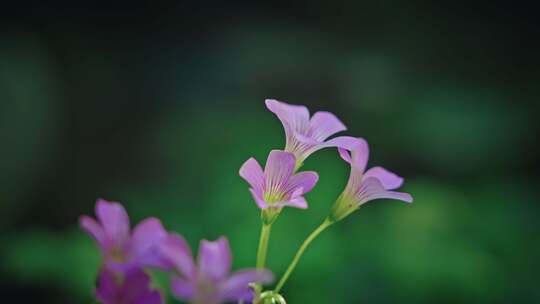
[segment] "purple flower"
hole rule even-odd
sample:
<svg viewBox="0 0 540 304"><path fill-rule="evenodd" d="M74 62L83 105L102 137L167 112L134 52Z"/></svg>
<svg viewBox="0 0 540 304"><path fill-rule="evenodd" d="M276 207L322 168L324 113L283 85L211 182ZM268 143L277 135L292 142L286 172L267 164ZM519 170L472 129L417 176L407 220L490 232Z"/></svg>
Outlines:
<svg viewBox="0 0 540 304"><path fill-rule="evenodd" d="M400 187L404 179L381 167L373 167L365 172L369 154L369 150L367 142L363 138L359 138L345 147L339 148L339 152L342 158L350 164L351 168L350 176L346 187L334 205L331 212L330 219L334 221L340 220L357 209L363 204L369 201L382 198L399 200L411 203L413 199L410 194L401 192L389 191Z"/></svg>
<svg viewBox="0 0 540 304"><path fill-rule="evenodd" d="M295 170L299 168L307 157L318 150L327 147L340 147L348 144L355 139L348 136L342 136L327 140L331 136L336 133L346 130L345 126L333 113L322 111L317 112L310 118L309 111L305 106L289 104L268 98L265 102L268 109L276 115L283 125L286 136L286 144L285 151L294 153L296 160L296 165Z"/></svg>
<svg viewBox="0 0 540 304"><path fill-rule="evenodd" d="M248 159L242 166L239 172L241 177L247 181L251 187L250 191L256 203L262 209L271 208L281 208L285 206L289 206L304 209L308 207L307 203L303 195L312 190L318 180L318 176L316 172L307 171L294 174L295 162L295 157L292 153L276 150L272 150L269 155L265 166L264 173L258 162L253 158Z"/></svg>
<svg viewBox="0 0 540 304"><path fill-rule="evenodd" d="M119 274L107 268L103 268L98 275L96 293L96 297L102 304L159 304L163 303L161 295L158 290L150 290L150 278L145 272L138 268L133 268L126 272L125 275Z"/></svg>
<svg viewBox="0 0 540 304"><path fill-rule="evenodd" d="M224 236L213 242L201 240L196 265L188 244L179 234L170 235L160 247L162 255L171 261L178 273L171 278L171 288L174 295L179 299L202 304L216 304L231 301L251 301L253 293L249 286L250 283L268 283L272 281L272 274L268 271L264 270L246 269L230 274L232 257L228 241Z"/></svg>
<svg viewBox="0 0 540 304"><path fill-rule="evenodd" d="M168 234L158 219L154 218L148 218L139 223L131 233L128 215L122 205L116 202L109 202L99 198L96 203L95 210L98 221L88 216L81 216L79 222L81 227L95 239L101 251L106 267L115 271L127 271L132 268L136 268L149 266L165 269L171 268L166 261L160 256L157 247L160 242L166 239Z"/></svg>

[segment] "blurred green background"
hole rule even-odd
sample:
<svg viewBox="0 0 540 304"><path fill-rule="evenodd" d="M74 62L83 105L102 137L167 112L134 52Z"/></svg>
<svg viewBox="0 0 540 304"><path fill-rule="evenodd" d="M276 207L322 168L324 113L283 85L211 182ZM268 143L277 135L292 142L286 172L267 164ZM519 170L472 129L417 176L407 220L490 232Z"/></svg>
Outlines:
<svg viewBox="0 0 540 304"><path fill-rule="evenodd" d="M540 28L534 5L499 1L443 4L420 1L381 1L338 3L318 1L292 5L285 1L259 2L135 2L104 5L23 1L4 6L0 14L0 284L4 301L22 303L89 303L100 256L93 242L77 226L79 214L92 214L97 196L124 203L134 224L147 216L159 216L167 228L183 234L196 249L199 239L228 235L234 252L234 268L253 267L259 231L259 213L237 171L244 160L253 156L263 163L269 150L285 146L281 124L264 106L264 98L273 98L335 113L349 128L348 134L365 137L371 145L370 166L381 165L406 177L404 190L416 197L412 205L386 201L372 202L317 238L282 292L290 303L539 303L538 273L540 266L538 179L538 89L540 66L538 42ZM309 210L287 209L275 224L269 251L269 267L280 277L304 237L320 222L347 181L348 168L330 148L310 157L303 168L320 172L320 183L308 196ZM167 277L156 274L163 286Z"/></svg>

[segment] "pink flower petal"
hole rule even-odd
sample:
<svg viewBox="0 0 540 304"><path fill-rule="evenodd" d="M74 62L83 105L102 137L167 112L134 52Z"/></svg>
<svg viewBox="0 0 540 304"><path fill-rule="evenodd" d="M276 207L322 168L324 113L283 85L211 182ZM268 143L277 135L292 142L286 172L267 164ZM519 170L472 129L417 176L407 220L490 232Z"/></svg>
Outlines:
<svg viewBox="0 0 540 304"><path fill-rule="evenodd" d="M99 271L97 279L97 287L95 291L96 295L96 298L100 301L104 303L113 303L119 296L121 292L119 287L117 284L117 279L115 273L108 269L104 268Z"/></svg>
<svg viewBox="0 0 540 304"><path fill-rule="evenodd" d="M412 202L412 197L410 194L406 193L390 191L385 190L381 182L377 178L373 177L369 177L362 182L362 186L359 193L359 200L361 205L369 201L377 199L394 199L403 201L408 203Z"/></svg>
<svg viewBox="0 0 540 304"><path fill-rule="evenodd" d="M252 301L253 293L249 286L249 283L260 283L265 284L273 282L273 276L271 272L264 270L247 269L236 272L225 281L219 288L219 298L224 301Z"/></svg>
<svg viewBox="0 0 540 304"><path fill-rule="evenodd" d="M122 246L129 238L129 233L130 229L129 224L129 219L125 209L122 205L116 202L109 202L102 199L98 199L95 212L103 227L107 239L113 244L117 246Z"/></svg>
<svg viewBox="0 0 540 304"><path fill-rule="evenodd" d="M354 150L357 146L361 144L362 141L364 141L363 139L349 136L340 136L331 139L325 142L324 145L326 147L335 147L344 149L348 151Z"/></svg>
<svg viewBox="0 0 540 304"><path fill-rule="evenodd" d="M292 153L276 150L272 150L269 155L265 167L265 174L266 186L265 191L281 191L286 184L288 180L291 176L294 170L295 164L295 158Z"/></svg>
<svg viewBox="0 0 540 304"><path fill-rule="evenodd" d="M316 184L319 178L317 173L313 171L304 171L294 175L288 180L287 189L291 192L298 188L302 188L304 193L310 192Z"/></svg>
<svg viewBox="0 0 540 304"><path fill-rule="evenodd" d="M344 151L348 150L352 150L358 143L358 139L353 137L347 136L340 136L329 140L325 142L320 142L306 136L302 135L297 135L296 137L299 147L295 153L300 160L303 161L308 157L315 152L324 148L332 147L336 147L345 149Z"/></svg>
<svg viewBox="0 0 540 304"><path fill-rule="evenodd" d="M291 130L300 132L305 131L309 128L309 113L308 109L304 106L298 105L293 105L278 101L277 100L267 99L265 102L268 109L275 114L282 123L287 133L289 127ZM290 136L293 134L288 134L286 135Z"/></svg>
<svg viewBox="0 0 540 304"><path fill-rule="evenodd" d="M338 132L346 130L345 126L334 114L325 111L321 111L314 114L310 121L309 135L313 138L320 142L326 140L330 136Z"/></svg>
<svg viewBox="0 0 540 304"><path fill-rule="evenodd" d="M320 144L323 148L324 147L324 143L306 135L295 132L294 134L295 138L298 142L296 146L299 150L308 150L314 146L319 146Z"/></svg>
<svg viewBox="0 0 540 304"><path fill-rule="evenodd" d="M169 267L160 254L157 247L162 242L168 237L168 234L161 223L157 218L148 218L141 222L134 228L130 244L131 246L131 250L130 254L137 260L137 262L145 266L150 266L166 269Z"/></svg>
<svg viewBox="0 0 540 304"><path fill-rule="evenodd" d="M338 148L338 151L341 158L345 161L350 164L351 162L351 156L348 150L343 148Z"/></svg>
<svg viewBox="0 0 540 304"><path fill-rule="evenodd" d="M350 138L341 141L340 144L343 146L338 146L338 150L341 157L347 162L362 172L364 172L367 165L369 154L369 148L367 143L364 139L360 138Z"/></svg>
<svg viewBox="0 0 540 304"><path fill-rule="evenodd" d="M134 301L140 295L144 293L145 289L147 289L150 284L150 278L143 270L139 269L133 269L126 274L122 284L125 288L124 289L124 296Z"/></svg>
<svg viewBox="0 0 540 304"><path fill-rule="evenodd" d="M91 236L95 239L102 250L107 250L106 238L105 233L101 225L91 217L83 215L79 218L79 223L82 229L86 231Z"/></svg>
<svg viewBox="0 0 540 304"><path fill-rule="evenodd" d="M230 272L232 261L232 256L228 240L224 237L220 237L218 240L211 242L212 241L203 240L200 242L198 258L198 264L199 274L202 274L206 278L217 281L224 279Z"/></svg>
<svg viewBox="0 0 540 304"><path fill-rule="evenodd" d="M171 263L175 267L178 272L188 279L194 278L196 270L191 250L188 244L185 240L181 235L175 233L171 233L159 246L159 251L161 255Z"/></svg>
<svg viewBox="0 0 540 304"><path fill-rule="evenodd" d="M179 298L179 299L188 301L192 299L196 292L196 288L190 280L186 280L177 276L173 276L171 279L171 290L174 295Z"/></svg>
<svg viewBox="0 0 540 304"><path fill-rule="evenodd" d="M302 195L301 197L297 197L289 200L286 202L285 203L286 206L288 206L301 209L307 209L308 207L308 205L306 200Z"/></svg>
<svg viewBox="0 0 540 304"><path fill-rule="evenodd" d="M258 162L254 158L250 158L243 164L239 171L240 176L249 183L251 187L258 190L262 190L264 186L265 182L264 174L262 169Z"/></svg>
<svg viewBox="0 0 540 304"><path fill-rule="evenodd" d="M260 192L252 188L249 189L249 190L255 202L259 208L264 209L269 207L268 203L263 199L261 190Z"/></svg>
<svg viewBox="0 0 540 304"><path fill-rule="evenodd" d="M384 168L380 167L373 167L366 171L364 175L364 180L370 177L374 177L378 179L386 190L390 190L398 188L403 184L403 178L398 176L394 173L389 171Z"/></svg>
<svg viewBox="0 0 540 304"><path fill-rule="evenodd" d="M301 209L305 209L309 207L308 206L306 199L302 196L305 192L303 188L299 187L295 189L289 194L289 196L286 200L278 202L272 204L272 207L281 208L287 206Z"/></svg>

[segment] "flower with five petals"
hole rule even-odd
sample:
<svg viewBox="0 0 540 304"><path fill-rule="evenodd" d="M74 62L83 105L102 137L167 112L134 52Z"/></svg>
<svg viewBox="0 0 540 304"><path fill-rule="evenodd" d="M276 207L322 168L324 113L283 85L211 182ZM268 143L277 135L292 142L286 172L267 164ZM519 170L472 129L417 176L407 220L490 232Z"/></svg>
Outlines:
<svg viewBox="0 0 540 304"><path fill-rule="evenodd" d="M182 236L172 233L165 242L160 245L160 251L162 255L171 261L177 273L171 279L171 288L173 293L177 298L198 304L217 304L232 301L252 301L253 293L249 285L251 283L270 283L274 277L268 270L250 269L241 270L230 274L232 261L232 256L228 241L224 236L213 242L205 240L200 241L197 264L194 260L189 246Z"/></svg>
<svg viewBox="0 0 540 304"><path fill-rule="evenodd" d="M317 172L307 171L294 174L294 168L296 163L294 154L284 151L274 150L269 153L266 163L264 172L258 162L253 158L248 159L242 166L239 172L241 177L247 181L250 186L250 191L255 201L259 208L263 209L263 214L271 216L265 221L272 222L283 207L287 206L304 209L308 207L307 202L303 195L312 190L318 180Z"/></svg>
<svg viewBox="0 0 540 304"><path fill-rule="evenodd" d="M99 198L96 203L95 210L97 220L85 215L81 216L79 222L82 229L95 239L101 251L104 261L104 265L111 270L121 272L125 272L133 268L154 267L165 269L171 267L160 257L157 247L161 241L165 240L168 234L158 219L152 217L144 220L134 227L133 231L130 231L130 227L129 218L125 209L120 203L107 201Z"/></svg>
<svg viewBox="0 0 540 304"><path fill-rule="evenodd" d="M332 208L329 220L333 221L337 221L342 219L357 209L363 204L369 201L377 199L393 199L411 203L413 199L410 194L401 192L391 191L401 186L403 182L403 178L381 167L374 167L366 171L366 167L369 154L369 148L367 142L361 138L357 138L355 141L350 143L347 147L339 148L339 153L342 158L350 164L351 169L349 179L345 189L339 197Z"/></svg>
<svg viewBox="0 0 540 304"><path fill-rule="evenodd" d="M328 138L336 133L346 130L345 126L334 114L324 111L315 112L310 118L309 110L304 106L289 104L268 98L265 102L268 109L276 115L281 122L284 128L286 137L286 143L285 150L294 154L296 158L295 171L301 166L307 157L318 150L327 147L341 147L349 144L354 138L347 136L336 137L328 140Z"/></svg>

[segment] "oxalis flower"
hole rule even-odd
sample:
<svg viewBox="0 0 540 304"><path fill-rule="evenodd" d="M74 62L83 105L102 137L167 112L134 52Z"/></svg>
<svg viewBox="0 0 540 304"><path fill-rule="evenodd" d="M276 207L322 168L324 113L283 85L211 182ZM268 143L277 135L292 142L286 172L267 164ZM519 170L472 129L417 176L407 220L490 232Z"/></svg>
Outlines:
<svg viewBox="0 0 540 304"><path fill-rule="evenodd" d="M346 130L345 126L334 114L324 111L317 112L310 118L309 110L305 106L299 105L293 105L271 99L265 101L268 109L276 115L281 122L284 128L286 136L286 143L285 150L294 154L296 158L296 164L295 169L299 168L307 157L318 150L327 147L339 147L348 145L354 138L347 136L342 136L327 140L331 136L338 132Z"/></svg>
<svg viewBox="0 0 540 304"><path fill-rule="evenodd" d="M124 274L119 274L107 268L103 268L98 275L96 293L96 297L100 303L107 304L159 304L163 303L161 294L156 290L150 289L150 278L144 271L138 268L133 268L129 270Z"/></svg>
<svg viewBox="0 0 540 304"><path fill-rule="evenodd" d="M268 283L272 281L273 277L270 271L250 269L243 270L230 274L232 260L232 256L228 241L224 236L213 242L205 240L200 241L197 263L193 259L190 248L182 236L175 234L170 236L165 242L160 245L160 250L163 256L169 259L177 272L171 279L171 288L173 293L177 298L198 304L215 304L233 301L252 301L253 293L249 286L250 283Z"/></svg>
<svg viewBox="0 0 540 304"><path fill-rule="evenodd" d="M167 270L170 266L159 254L157 246L160 242L166 239L168 234L158 219L154 218L148 218L139 223L131 233L130 228L129 218L126 211L121 204L114 202L109 202L99 198L96 203L95 210L98 221L88 216L81 216L79 222L81 227L95 239L101 251L105 265L109 270L125 272L133 268L148 267L146 266L156 267Z"/></svg>
<svg viewBox="0 0 540 304"><path fill-rule="evenodd" d="M293 153L276 150L269 152L265 167L264 172L258 162L253 158L248 159L241 167L239 173L242 178L246 180L251 187L250 191L258 207L264 210L270 209L275 212L270 212L275 219L282 207L287 206L304 209L308 207L307 202L303 196L306 193L312 190L318 180L318 176L317 172L307 171L294 174L293 175L296 161ZM266 219L271 222L274 219Z"/></svg>
<svg viewBox="0 0 540 304"><path fill-rule="evenodd" d="M349 163L351 167L350 176L346 187L332 208L329 220L334 221L340 220L359 208L362 204L375 199L395 199L411 203L413 199L411 195L407 193L397 192L391 190L398 188L402 185L404 179L381 167L373 167L365 172L369 154L369 150L367 142L363 138L358 138L347 146L339 149L339 153L342 158Z"/></svg>

